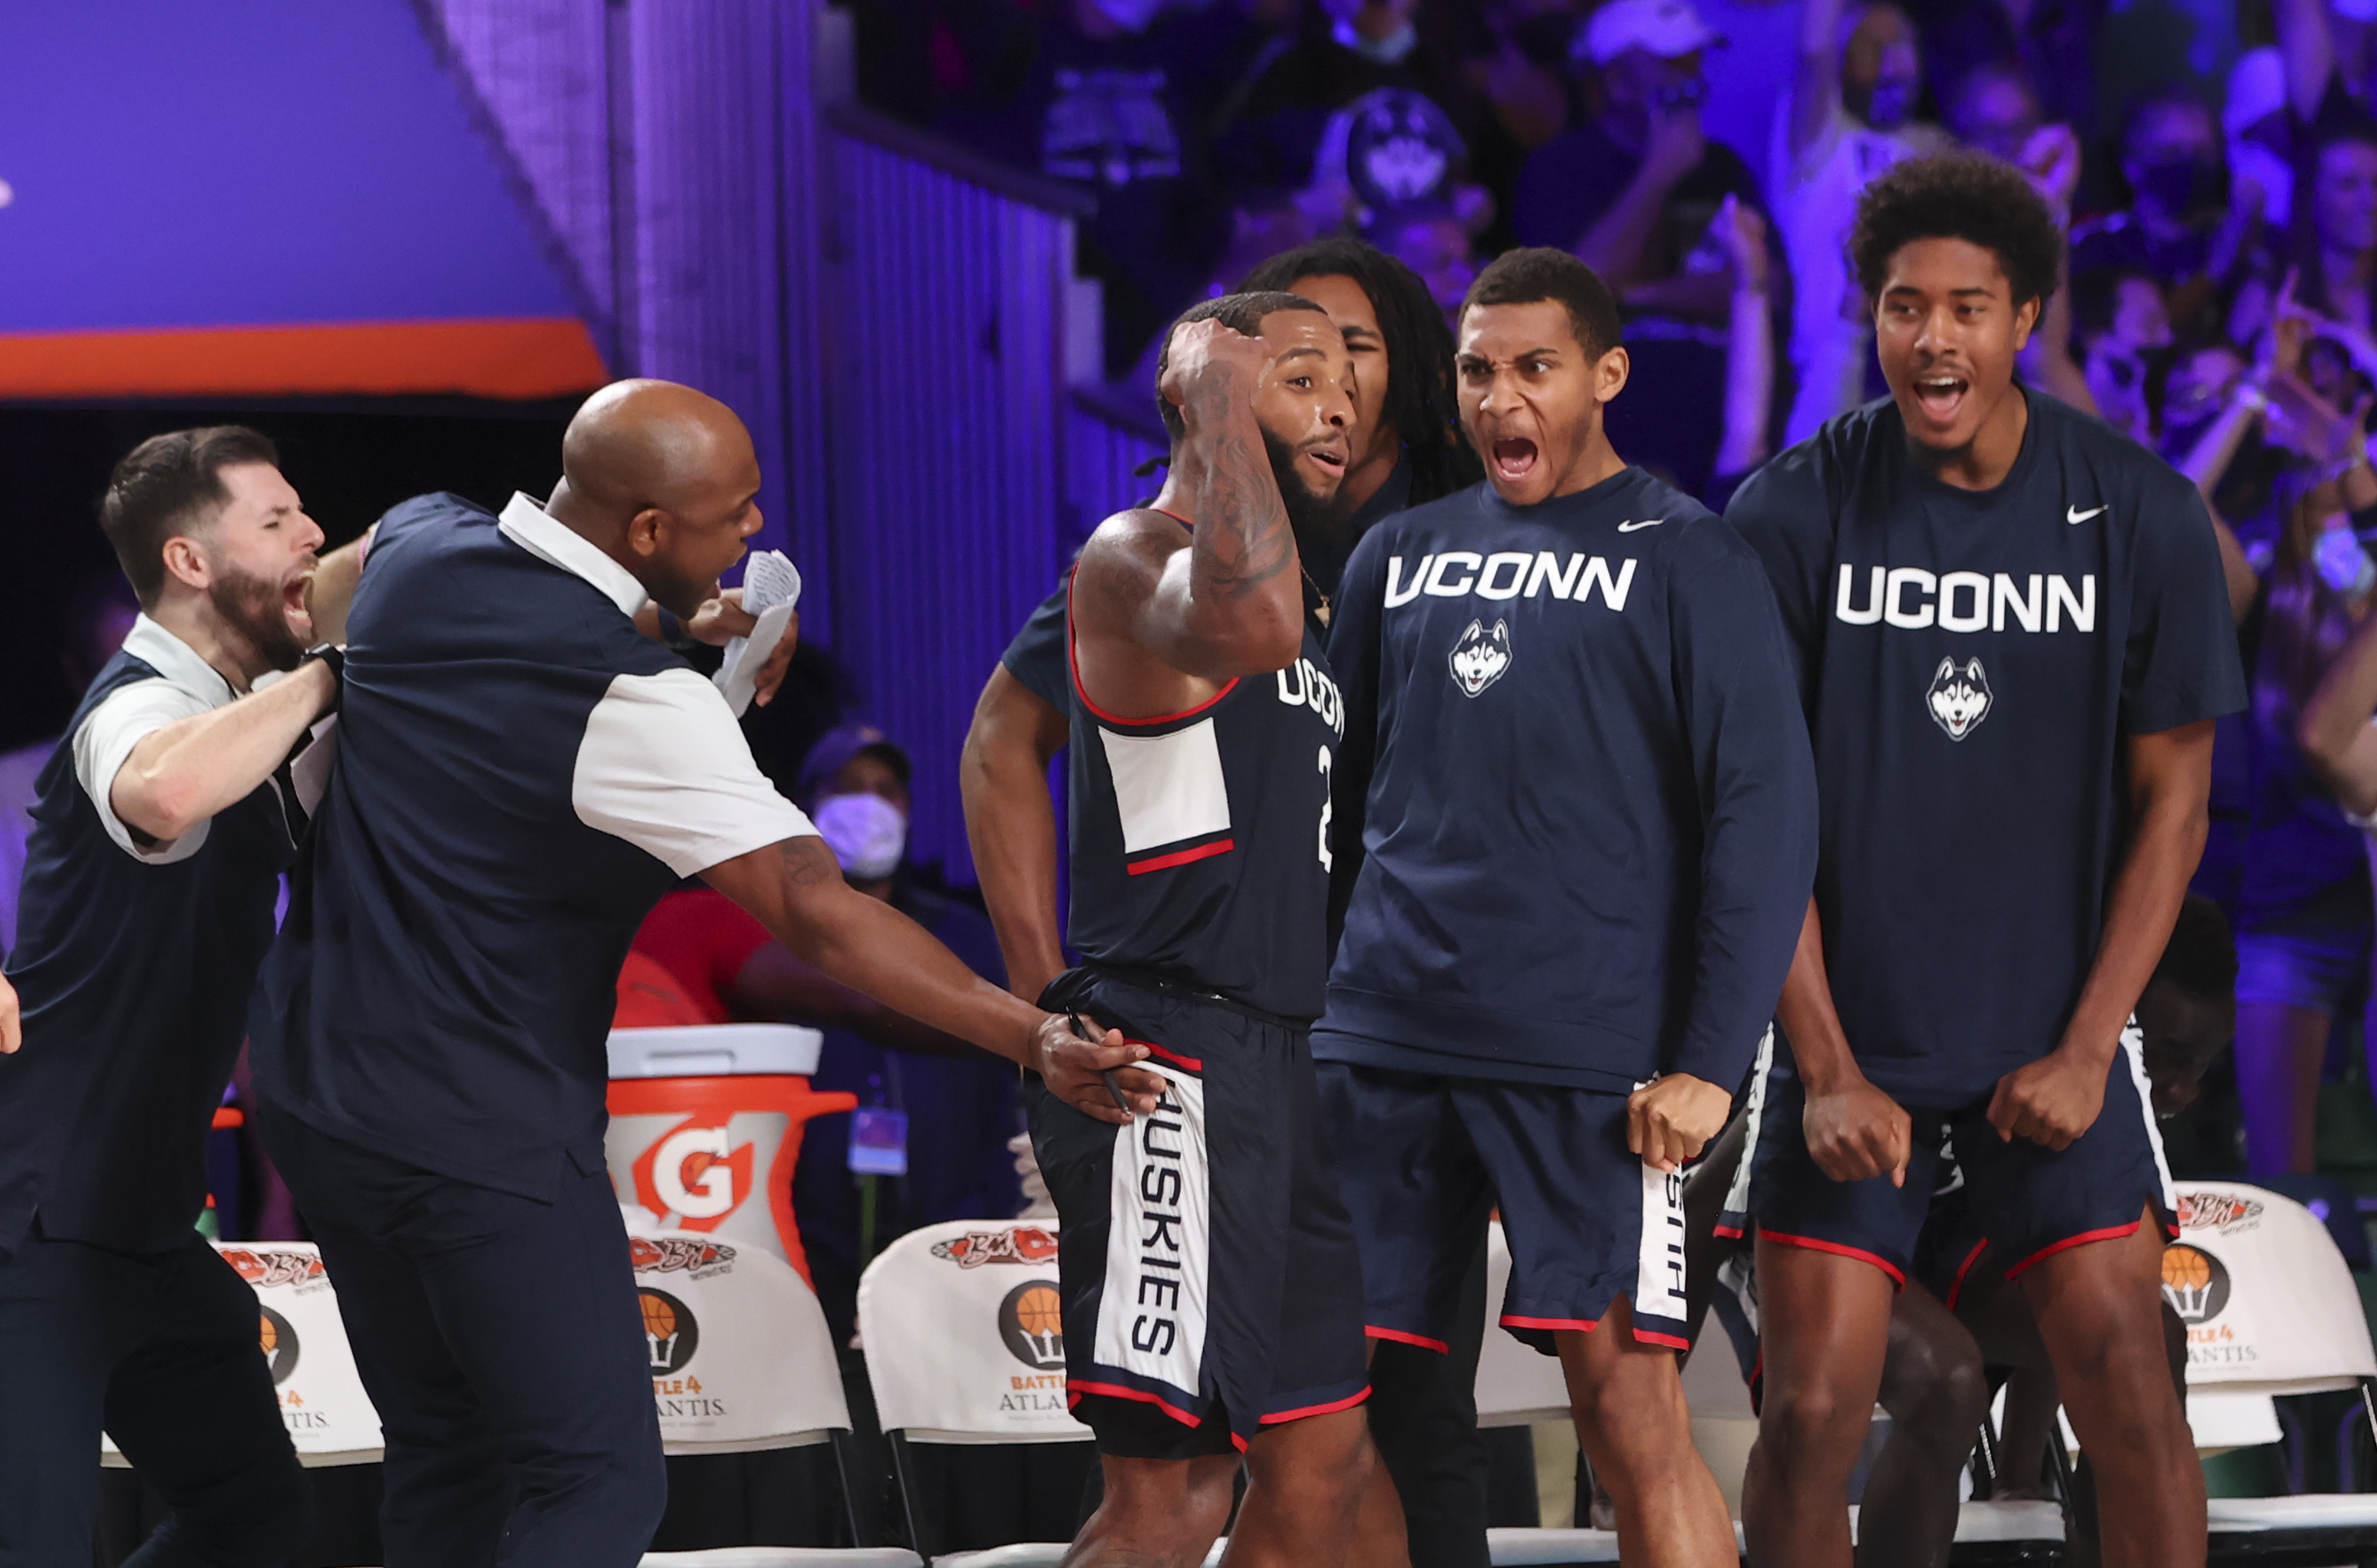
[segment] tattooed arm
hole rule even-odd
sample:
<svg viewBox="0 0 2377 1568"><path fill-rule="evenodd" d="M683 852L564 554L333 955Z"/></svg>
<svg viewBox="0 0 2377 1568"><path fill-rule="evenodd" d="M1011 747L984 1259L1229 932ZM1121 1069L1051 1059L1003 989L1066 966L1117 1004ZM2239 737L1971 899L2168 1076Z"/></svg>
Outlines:
<svg viewBox="0 0 2377 1568"><path fill-rule="evenodd" d="M803 835L711 866L701 877L759 920L786 949L828 976L920 1021L1038 1071L1053 1091L1088 1114L1111 1122L1123 1121L1096 1074L1102 1069L1123 1068L1116 1076L1136 1111L1153 1111L1157 1085L1152 1076L1128 1068L1147 1054L1144 1046L1126 1045L1118 1032L1090 1029L1096 1039L1078 1038L1067 1017L1042 1011L981 979L920 926L893 909L850 887L820 838Z"/></svg>
<svg viewBox="0 0 2377 1568"><path fill-rule="evenodd" d="M1282 669L1297 657L1303 634L1303 594L1296 541L1255 409L1258 395L1278 386L1327 398L1342 375L1343 341L1318 314L1297 313L1279 342L1245 336L1209 319L1178 329L1159 393L1178 409L1186 431L1175 444L1171 474L1156 507L1119 514L1104 524L1083 549L1073 588L1073 622L1081 679L1097 707L1128 717L1174 712L1202 701L1231 678Z"/></svg>

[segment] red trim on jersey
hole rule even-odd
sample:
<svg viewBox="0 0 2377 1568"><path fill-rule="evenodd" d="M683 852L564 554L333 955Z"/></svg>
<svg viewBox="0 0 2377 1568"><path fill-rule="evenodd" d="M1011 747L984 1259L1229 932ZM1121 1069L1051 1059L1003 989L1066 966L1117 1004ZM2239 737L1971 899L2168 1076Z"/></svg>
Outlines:
<svg viewBox="0 0 2377 1568"><path fill-rule="evenodd" d="M1743 1229L1719 1224L1713 1228L1713 1234L1718 1237L1730 1240L1740 1240L1746 1235Z"/></svg>
<svg viewBox="0 0 2377 1568"><path fill-rule="evenodd" d="M1632 1331L1639 1341L1654 1344L1679 1350L1689 1351L1692 1348L1690 1341L1682 1337L1636 1326Z"/></svg>
<svg viewBox="0 0 2377 1568"><path fill-rule="evenodd" d="M1539 1318L1505 1314L1498 1320L1500 1326L1548 1330L1580 1330L1590 1332L1597 1328L1599 1320L1579 1320Z"/></svg>
<svg viewBox="0 0 2377 1568"><path fill-rule="evenodd" d="M1177 1064L1187 1070L1202 1073L1202 1060L1176 1052L1151 1041L1128 1041L1126 1042L1142 1046L1154 1055Z"/></svg>
<svg viewBox="0 0 2377 1568"><path fill-rule="evenodd" d="M1211 843L1141 861L1126 861L1127 873L1134 876L1212 858L1234 851L1235 838L1224 838Z"/></svg>
<svg viewBox="0 0 2377 1568"><path fill-rule="evenodd" d="M1265 1415L1259 1418L1259 1425L1267 1426L1287 1423L1297 1420L1337 1412L1359 1405L1370 1396L1371 1389L1367 1384L1363 1389L1352 1396L1335 1401Z"/></svg>
<svg viewBox="0 0 2377 1568"><path fill-rule="evenodd" d="M2122 1226L2101 1229L2077 1234L2055 1242L2028 1256L2007 1270L2006 1277L2011 1280L2054 1253L2084 1243L2126 1237L2135 1232L2143 1222L2141 1218Z"/></svg>
<svg viewBox="0 0 2377 1568"><path fill-rule="evenodd" d="M1406 1344L1449 1355L1449 1345L1443 1341L1420 1335L1368 1324L1365 1331L1368 1337Z"/></svg>
<svg viewBox="0 0 2377 1568"><path fill-rule="evenodd" d="M1985 1238L1975 1244L1957 1269L1944 1301L1944 1304L1952 1313L1957 1304L1963 1286L1969 1273L1989 1246L1989 1241Z"/></svg>
<svg viewBox="0 0 2377 1568"><path fill-rule="evenodd" d="M1904 1272L1879 1255L1865 1250L1821 1239L1786 1234L1762 1228L1761 1239L1846 1257L1871 1264L1890 1277L1898 1289L1903 1289L1905 1282Z"/></svg>
<svg viewBox="0 0 2377 1568"><path fill-rule="evenodd" d="M1092 1394L1153 1405L1177 1420L1193 1428L1202 1424L1202 1419L1177 1408L1157 1395L1126 1386L1073 1380L1068 1383L1069 1409L1076 1407L1083 1395Z"/></svg>
<svg viewBox="0 0 2377 1568"><path fill-rule="evenodd" d="M1107 713L1090 698L1081 680L1073 625L1072 592L1078 571L1078 561L1069 573L1067 582L1067 639L1069 668L1076 693L1085 707L1098 719L1111 724L1128 727L1146 727L1174 722L1207 711L1227 697L1239 683L1239 678L1233 678L1207 701L1174 714L1145 718L1130 719Z"/></svg>

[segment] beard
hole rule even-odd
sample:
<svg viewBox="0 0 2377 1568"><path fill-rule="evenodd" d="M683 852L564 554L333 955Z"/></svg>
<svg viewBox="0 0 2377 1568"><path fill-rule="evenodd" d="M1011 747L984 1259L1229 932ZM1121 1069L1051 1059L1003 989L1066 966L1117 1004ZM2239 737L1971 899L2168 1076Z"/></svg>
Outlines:
<svg viewBox="0 0 2377 1568"><path fill-rule="evenodd" d="M213 562L212 581L209 589L210 602L217 615L248 642L269 669L293 671L302 662L305 647L291 625L286 612L282 582L241 572L225 562Z"/></svg>
<svg viewBox="0 0 2377 1568"><path fill-rule="evenodd" d="M1310 490L1295 466L1297 450L1266 430L1262 433L1265 447L1291 528L1302 553L1309 553L1311 545L1340 542L1351 510L1341 501L1342 489L1325 497Z"/></svg>

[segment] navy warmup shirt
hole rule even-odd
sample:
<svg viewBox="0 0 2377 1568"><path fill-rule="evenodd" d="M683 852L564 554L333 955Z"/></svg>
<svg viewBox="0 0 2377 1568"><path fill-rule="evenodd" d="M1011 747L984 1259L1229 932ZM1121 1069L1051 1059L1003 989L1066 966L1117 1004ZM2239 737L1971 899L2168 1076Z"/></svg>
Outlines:
<svg viewBox="0 0 2377 1568"><path fill-rule="evenodd" d="M235 694L221 675L178 637L143 615L95 682L42 773L24 873L20 932L6 970L23 1006L23 1047L0 1060L0 1255L18 1248L38 1215L41 1234L135 1253L161 1252L185 1242L206 1201L205 1139L243 1039L248 998L272 934L280 876L296 856L278 784L270 782L167 844L137 838L109 804L113 780L140 740L171 723L229 705Z"/></svg>
<svg viewBox="0 0 2377 1568"><path fill-rule="evenodd" d="M1948 1109L1990 1094L1998 1077L2054 1050L2093 962L2127 824L2121 740L2212 719L2242 707L2246 694L2216 539L2198 492L2166 463L2106 425L2034 390L2022 451L2004 482L1988 493L1953 488L1914 465L1898 409L1887 399L1839 417L1768 465L1738 492L1727 517L1765 560L1797 656L1820 782L1823 843L1816 885L1832 991L1846 1036L1868 1078L1903 1103Z"/></svg>
<svg viewBox="0 0 2377 1568"><path fill-rule="evenodd" d="M814 828L758 772L735 719L714 686L632 624L646 596L629 573L520 495L500 517L448 494L405 502L380 521L353 603L336 766L301 868L288 921L266 965L250 1025L261 1097L319 1131L441 1174L542 1199L555 1192L565 1156L586 1174L603 1169L607 1032L615 1004L615 980L643 915L679 878Z"/></svg>
<svg viewBox="0 0 2377 1568"><path fill-rule="evenodd" d="M1350 563L1329 646L1348 708L1345 756L1337 776L1339 878L1359 852L1315 1057L1402 1070L1625 1091L1661 1072L1684 1072L1735 1089L1768 1022L1803 919L1817 846L1813 776L1784 637L1758 560L1720 519L1641 469L1630 468L1588 490L1532 507L1511 506L1483 484L1389 519L1366 537Z"/></svg>

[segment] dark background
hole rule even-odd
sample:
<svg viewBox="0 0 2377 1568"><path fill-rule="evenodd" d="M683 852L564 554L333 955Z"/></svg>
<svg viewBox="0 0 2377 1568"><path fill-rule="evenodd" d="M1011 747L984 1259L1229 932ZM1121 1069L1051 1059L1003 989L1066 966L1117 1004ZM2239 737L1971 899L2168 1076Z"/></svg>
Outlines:
<svg viewBox="0 0 2377 1568"><path fill-rule="evenodd" d="M559 474L561 433L578 402L505 403L464 399L12 406L0 415L0 751L57 734L78 701L59 668L66 600L91 576L119 571L97 522L98 504L113 464L144 437L184 426L230 422L252 425L279 444L284 471L333 546L352 539L394 504L417 493L445 489L496 509L518 489L543 496Z"/></svg>

